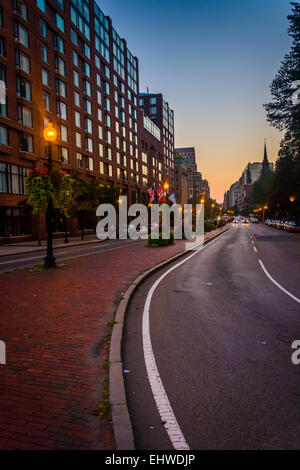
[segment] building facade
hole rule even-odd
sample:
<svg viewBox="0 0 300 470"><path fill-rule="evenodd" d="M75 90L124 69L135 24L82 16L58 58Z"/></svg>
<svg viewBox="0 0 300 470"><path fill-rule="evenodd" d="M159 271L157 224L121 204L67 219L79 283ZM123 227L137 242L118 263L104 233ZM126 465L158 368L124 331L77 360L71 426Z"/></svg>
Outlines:
<svg viewBox="0 0 300 470"><path fill-rule="evenodd" d="M171 193L174 189L174 116L174 112L169 105L164 99L162 94L140 93L139 96L139 102L140 108L144 114L146 116L161 130L161 140L163 148L161 163L163 168L163 179L169 184Z"/></svg>
<svg viewBox="0 0 300 470"><path fill-rule="evenodd" d="M194 147L188 147L184 148L175 148L175 155L177 158L181 158L185 160L187 165L188 173L188 199L191 200L201 199L202 197L209 198L210 196L210 190L209 186L208 181L202 178L202 174L197 171L196 154Z"/></svg>
<svg viewBox="0 0 300 470"><path fill-rule="evenodd" d="M176 202L182 206L188 203L189 198L188 185L188 166L186 160L179 156L175 156L175 182L174 180L175 188L175 192Z"/></svg>
<svg viewBox="0 0 300 470"><path fill-rule="evenodd" d="M117 186L123 194L127 194L130 203L139 199L145 190L143 151L139 131L139 81L138 60L128 48L125 40L118 35L110 18L104 15L95 0L0 0L0 83L1 93L0 104L0 240L7 241L15 237L34 237L33 219L21 203L25 198L24 180L30 169L37 167L47 169L43 131L50 120L58 132L58 138L53 147L54 168L61 168L67 172L76 169L82 177L92 180L97 178L104 184ZM76 224L70 228L71 234L76 234ZM169 155L168 169L172 160Z"/></svg>

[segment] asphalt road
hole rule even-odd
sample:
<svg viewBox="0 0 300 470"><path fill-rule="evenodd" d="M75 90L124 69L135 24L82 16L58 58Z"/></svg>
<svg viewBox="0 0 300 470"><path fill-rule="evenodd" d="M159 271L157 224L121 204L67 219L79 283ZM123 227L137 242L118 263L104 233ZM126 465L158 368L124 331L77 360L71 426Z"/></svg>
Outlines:
<svg viewBox="0 0 300 470"><path fill-rule="evenodd" d="M74 246L68 246L67 243L65 248L54 248L54 255L57 262L68 259L83 256L95 254L104 251L108 251L138 243L145 243L145 241L134 241L129 239L127 240L108 240L106 241ZM37 252L21 253L14 255L0 256L0 273L39 265L44 263L44 259L46 255L46 247L44 250Z"/></svg>
<svg viewBox="0 0 300 470"><path fill-rule="evenodd" d="M300 366L291 364L292 342L300 337L300 304L281 290L266 275L258 262L259 258L272 277L284 288L300 299L300 235L283 232L266 226L252 224L232 226L230 230L165 277L154 292L150 306L150 331L153 350L159 374L176 418L190 449L300 449ZM170 266L145 280L132 299L127 316L123 346L124 375L127 396L137 449L168 450L173 447L156 407L146 371L142 341L142 317L146 295L153 284Z"/></svg>

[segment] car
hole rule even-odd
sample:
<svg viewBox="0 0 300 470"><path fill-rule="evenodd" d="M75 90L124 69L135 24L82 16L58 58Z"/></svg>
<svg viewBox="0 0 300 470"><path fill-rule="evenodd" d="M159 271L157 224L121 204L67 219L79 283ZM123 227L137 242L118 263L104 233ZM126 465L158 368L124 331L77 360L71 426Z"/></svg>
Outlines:
<svg viewBox="0 0 300 470"><path fill-rule="evenodd" d="M253 217L250 219L252 223L258 223L258 219L254 217Z"/></svg>
<svg viewBox="0 0 300 470"><path fill-rule="evenodd" d="M249 219L245 218L243 220L243 224L248 224L249 223Z"/></svg>
<svg viewBox="0 0 300 470"><path fill-rule="evenodd" d="M300 231L300 224L298 224L294 221L289 221L284 224L284 229L289 232L299 233Z"/></svg>
<svg viewBox="0 0 300 470"><path fill-rule="evenodd" d="M282 228L283 230L284 223L286 222L282 221L277 221L276 224L276 228L281 230Z"/></svg>
<svg viewBox="0 0 300 470"><path fill-rule="evenodd" d="M234 217L233 222L233 223L237 224L235 223L239 223L239 217Z"/></svg>
<svg viewBox="0 0 300 470"><path fill-rule="evenodd" d="M266 225L270 225L271 220L269 219L268 218L265 222Z"/></svg>

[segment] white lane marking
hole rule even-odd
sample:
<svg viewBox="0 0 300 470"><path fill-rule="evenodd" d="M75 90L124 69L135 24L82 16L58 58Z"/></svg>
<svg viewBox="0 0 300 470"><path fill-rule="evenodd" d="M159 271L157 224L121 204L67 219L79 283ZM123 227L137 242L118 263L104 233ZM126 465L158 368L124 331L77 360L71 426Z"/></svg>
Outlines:
<svg viewBox="0 0 300 470"><path fill-rule="evenodd" d="M256 253L258 252L258 251L254 245L253 248Z"/></svg>
<svg viewBox="0 0 300 470"><path fill-rule="evenodd" d="M149 315L150 317L150 304L155 290L162 280L171 272L189 260L203 249L215 242L228 232L226 231L225 233L203 246L198 250L166 271L152 286L147 295L143 312L142 323L143 349L146 368L149 381L158 411L174 449L179 450L189 450L189 447L186 441L175 416L164 387L157 367L151 341Z"/></svg>
<svg viewBox="0 0 300 470"><path fill-rule="evenodd" d="M300 303L300 299L295 296L288 291L275 280L274 279L269 273L265 267L262 261L259 258L259 263L262 269L266 275L277 287L294 300L299 303Z"/></svg>

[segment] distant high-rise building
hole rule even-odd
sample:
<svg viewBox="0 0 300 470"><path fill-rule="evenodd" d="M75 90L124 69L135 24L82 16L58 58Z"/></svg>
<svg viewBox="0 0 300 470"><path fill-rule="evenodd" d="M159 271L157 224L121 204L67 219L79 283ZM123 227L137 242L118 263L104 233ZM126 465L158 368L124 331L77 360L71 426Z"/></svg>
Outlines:
<svg viewBox="0 0 300 470"><path fill-rule="evenodd" d="M189 199L188 194L188 168L186 160L180 156L175 155L175 176L174 180L175 186L175 192L176 202L182 205L187 204Z"/></svg>
<svg viewBox="0 0 300 470"><path fill-rule="evenodd" d="M209 185L207 181L202 179L202 174L197 171L196 154L194 147L187 147L185 148L176 148L175 153L177 156L182 158L186 161L188 169L188 188L189 200L195 199L193 200L199 199L203 196L210 197L210 192Z"/></svg>

